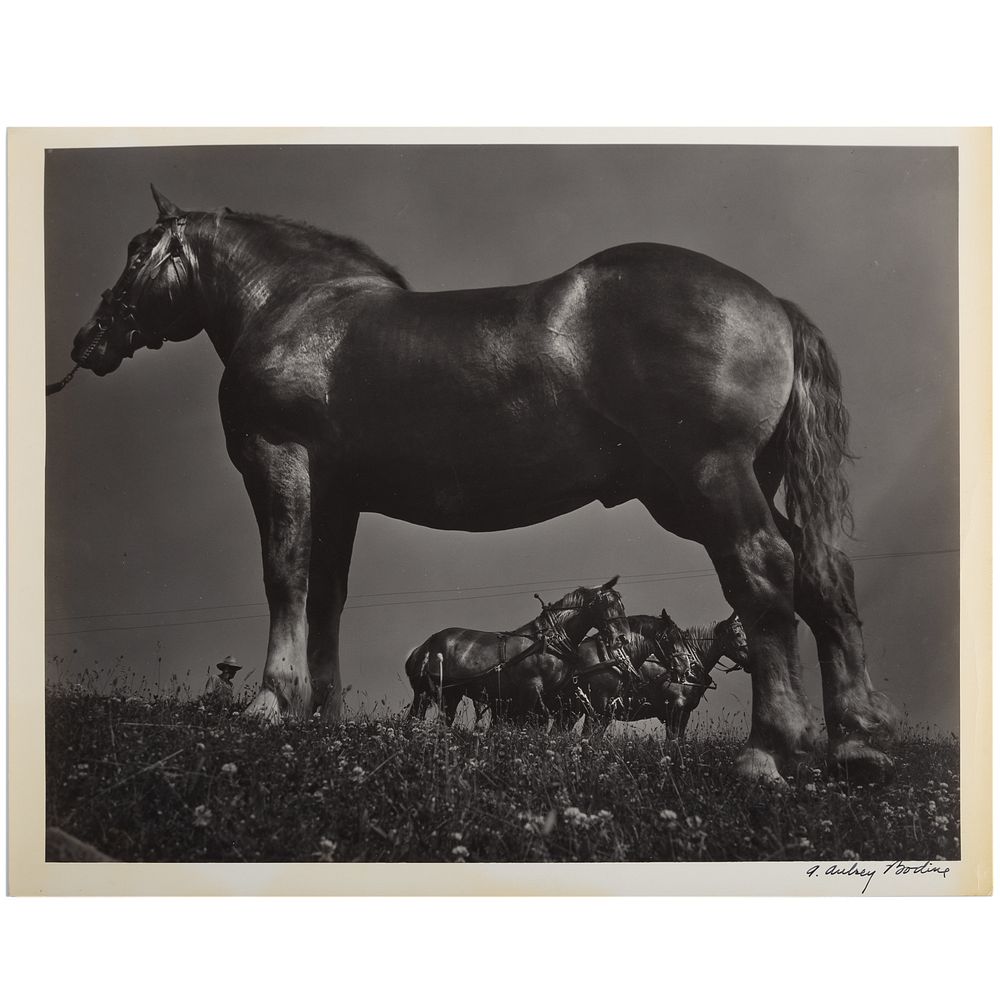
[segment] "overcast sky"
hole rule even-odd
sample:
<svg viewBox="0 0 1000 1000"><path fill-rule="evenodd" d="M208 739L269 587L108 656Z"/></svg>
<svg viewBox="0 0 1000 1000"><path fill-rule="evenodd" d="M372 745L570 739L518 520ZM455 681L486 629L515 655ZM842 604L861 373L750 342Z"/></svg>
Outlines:
<svg viewBox="0 0 1000 1000"><path fill-rule="evenodd" d="M549 276L606 247L635 240L683 245L726 262L803 307L824 332L841 365L857 463L851 473L858 537L843 544L854 560L872 679L916 720L958 731L958 388L957 153L948 148L653 146L273 146L52 150L46 160L46 314L48 382L66 374L72 337L122 270L128 240L155 222L150 181L183 208L244 210L301 219L365 241L421 291L518 283ZM112 667L165 684L175 673L200 688L211 664L231 653L259 683L268 633L257 530L243 483L226 456L216 397L222 367L206 336L141 352L104 380L85 372L47 404L46 644L49 676L69 676L88 666ZM517 626L535 614L535 590L550 600L581 582L600 582L619 572L628 613L655 613L665 606L682 625L715 621L729 613L703 549L662 532L636 501L608 511L597 505L534 527L492 534L443 533L364 513L360 522L342 638L343 683L394 709L410 700L402 664L409 649L447 624L496 629ZM749 680L736 674L723 678L706 714L749 707ZM815 647L802 629L807 690L818 709L821 702Z"/></svg>

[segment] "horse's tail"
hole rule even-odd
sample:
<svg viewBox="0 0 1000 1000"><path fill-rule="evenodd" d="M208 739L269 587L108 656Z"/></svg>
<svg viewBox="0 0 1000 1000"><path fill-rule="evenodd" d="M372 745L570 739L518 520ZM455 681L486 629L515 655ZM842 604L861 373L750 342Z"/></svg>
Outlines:
<svg viewBox="0 0 1000 1000"><path fill-rule="evenodd" d="M800 570L822 586L828 561L827 543L839 529L851 534L854 524L844 463L855 458L848 450L849 417L843 402L839 367L821 332L795 304L779 298L792 326L794 350L794 374L791 394L778 429L784 453L785 506L788 517L799 525L802 535Z"/></svg>
<svg viewBox="0 0 1000 1000"><path fill-rule="evenodd" d="M428 654L425 642L411 650L405 661L405 671L415 694L419 694L424 686L424 677Z"/></svg>

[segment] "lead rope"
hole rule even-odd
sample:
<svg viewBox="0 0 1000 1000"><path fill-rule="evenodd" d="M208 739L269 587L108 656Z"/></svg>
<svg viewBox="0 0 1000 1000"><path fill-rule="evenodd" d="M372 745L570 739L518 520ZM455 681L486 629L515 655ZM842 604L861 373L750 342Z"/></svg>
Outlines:
<svg viewBox="0 0 1000 1000"><path fill-rule="evenodd" d="M77 363L72 370L60 380L46 385L46 396L52 395L62 390L73 378L80 366Z"/></svg>

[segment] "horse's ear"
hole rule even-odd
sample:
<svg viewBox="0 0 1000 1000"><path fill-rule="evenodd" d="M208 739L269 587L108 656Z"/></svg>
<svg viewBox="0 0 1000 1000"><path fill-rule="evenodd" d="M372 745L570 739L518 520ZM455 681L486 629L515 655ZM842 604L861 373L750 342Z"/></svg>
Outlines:
<svg viewBox="0 0 1000 1000"><path fill-rule="evenodd" d="M614 577L604 584L602 586L600 589L605 590L609 590L614 588L617 583L619 579L619 575L615 575Z"/></svg>
<svg viewBox="0 0 1000 1000"><path fill-rule="evenodd" d="M151 191L159 213L159 220L164 220L178 218L184 213L173 203L156 189L155 185L151 185Z"/></svg>
<svg viewBox="0 0 1000 1000"><path fill-rule="evenodd" d="M661 618L664 622L673 627L677 627L676 624L666 611L665 609L662 609L661 614Z"/></svg>

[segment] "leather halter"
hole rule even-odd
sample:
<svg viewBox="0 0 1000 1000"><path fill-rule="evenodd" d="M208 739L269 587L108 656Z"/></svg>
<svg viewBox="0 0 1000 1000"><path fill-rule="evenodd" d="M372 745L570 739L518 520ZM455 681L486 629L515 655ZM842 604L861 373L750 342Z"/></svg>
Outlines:
<svg viewBox="0 0 1000 1000"><path fill-rule="evenodd" d="M155 332L141 329L135 315L145 289L164 265L169 262L176 268L178 260L185 266L187 279L193 284L198 272L197 260L184 236L187 219L181 216L162 219L157 227L166 233L165 223L169 223L170 240L167 249L151 267L146 266L153 251L136 253L114 288L103 291L100 299L109 307L106 315L94 318L94 332L73 369L59 381L46 385L46 395L52 395L62 390L103 340L111 327L117 323L129 326L127 340L121 352L124 357L132 357L137 347L160 348L172 330L194 312L194 307L189 305L162 330ZM163 241L162 235L152 250L159 248Z"/></svg>
<svg viewBox="0 0 1000 1000"><path fill-rule="evenodd" d="M189 316L194 309L190 306L160 331L143 330L136 317L136 312L150 283L167 263L177 268L179 261L191 282L197 273L197 264L185 237L186 217L173 217L161 221L169 223L169 229L161 226L163 234L151 250L137 252L114 288L105 290L100 297L108 307L107 315L95 317L95 324L102 337L116 322L129 327L128 339L122 352L124 357L132 357L137 347L160 348L173 328ZM154 261L153 256L162 246L168 233L170 238L164 252Z"/></svg>

